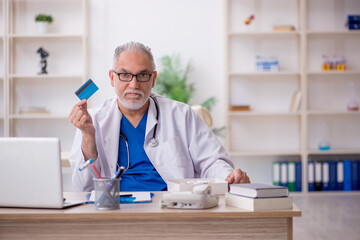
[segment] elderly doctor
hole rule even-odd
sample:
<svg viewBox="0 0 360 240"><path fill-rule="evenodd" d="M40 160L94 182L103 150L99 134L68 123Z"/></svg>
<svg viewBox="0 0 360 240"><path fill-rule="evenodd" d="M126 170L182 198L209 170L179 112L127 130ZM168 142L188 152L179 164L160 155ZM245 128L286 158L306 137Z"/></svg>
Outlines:
<svg viewBox="0 0 360 240"><path fill-rule="evenodd" d="M120 190L125 191L158 191L167 190L167 179L192 178L219 178L224 179L231 183L250 183L249 178L245 172L238 169L234 169L233 164L213 133L199 116L193 111L189 105L168 99L151 92L157 76L154 60L150 48L136 42L129 42L116 48L113 59L113 66L109 73L110 82L117 96L108 100L96 111L89 113L87 109L87 100L82 100L74 106L69 116L70 121L77 129L70 157L70 163L73 169L73 183L76 191L91 191L94 185L89 171L79 172L78 167L90 158L96 159L95 164L102 176L113 176L119 166L123 166L127 169L122 176Z"/></svg>

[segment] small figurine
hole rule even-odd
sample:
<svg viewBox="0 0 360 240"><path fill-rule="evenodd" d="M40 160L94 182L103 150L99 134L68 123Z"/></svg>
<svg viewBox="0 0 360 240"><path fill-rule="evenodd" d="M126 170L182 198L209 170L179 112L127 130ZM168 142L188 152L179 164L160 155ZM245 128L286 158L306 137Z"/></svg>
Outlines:
<svg viewBox="0 0 360 240"><path fill-rule="evenodd" d="M47 74L48 72L46 71L47 63L46 59L49 55L49 53L41 47L37 50L37 53L39 53L41 58L40 63L41 68L41 72L37 73L40 74Z"/></svg>
<svg viewBox="0 0 360 240"><path fill-rule="evenodd" d="M254 15L250 15L249 17L245 19L245 24L248 25L254 20Z"/></svg>

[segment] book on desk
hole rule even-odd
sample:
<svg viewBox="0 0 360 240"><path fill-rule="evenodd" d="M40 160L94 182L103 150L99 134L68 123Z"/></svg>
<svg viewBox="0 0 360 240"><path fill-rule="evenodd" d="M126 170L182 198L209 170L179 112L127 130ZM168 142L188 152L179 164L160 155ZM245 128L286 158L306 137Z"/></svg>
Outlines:
<svg viewBox="0 0 360 240"><path fill-rule="evenodd" d="M288 196L289 192L286 187L269 185L267 184L230 184L230 192L225 194L225 201L227 205L253 211L276 210L291 209L293 202L292 198Z"/></svg>

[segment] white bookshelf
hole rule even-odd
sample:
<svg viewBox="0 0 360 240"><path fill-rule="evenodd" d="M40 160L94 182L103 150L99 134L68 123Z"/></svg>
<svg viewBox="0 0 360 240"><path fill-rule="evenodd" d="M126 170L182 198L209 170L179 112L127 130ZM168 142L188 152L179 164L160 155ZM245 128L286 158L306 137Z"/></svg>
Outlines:
<svg viewBox="0 0 360 240"><path fill-rule="evenodd" d="M252 111L246 112L227 110L226 118L227 124L226 145L236 166L247 170L249 175L257 182L271 183L271 161L302 160L302 192L307 193L307 163L310 155L324 155L360 154L360 112L352 112L345 109L350 95L350 83L354 82L358 102L360 98L360 31L348 31L344 25L348 14L360 14L360 2L355 0L227 0L225 6L226 76L227 106L240 105L250 105ZM344 71L331 71L325 72L321 70L322 55L345 54L348 69ZM280 72L255 72L255 55L277 56L280 64ZM326 151L317 150L323 134L320 127L325 124L332 150ZM300 91L302 96L299 110L295 112L288 112L292 95L295 91ZM293 25L296 30L289 32L272 32L273 25ZM250 27L246 27L243 20L252 14L256 16Z"/></svg>
<svg viewBox="0 0 360 240"><path fill-rule="evenodd" d="M6 60L5 62L6 56L6 17L5 13L6 11L5 0L0 0L0 137L1 137L5 136L5 132L6 116L5 112L6 110L6 84L5 80L6 76L5 72L6 66Z"/></svg>
<svg viewBox="0 0 360 240"><path fill-rule="evenodd" d="M8 63L4 69L3 82L0 74L0 82L4 83L1 89L4 93L0 99L0 103L5 105L3 120L0 112L0 123L3 121L3 130L0 135L15 137L60 137L63 161L68 157L73 139L75 128L69 123L68 114L74 104L78 101L74 93L87 79L87 60L88 56L87 43L87 0L2 0L1 16L4 21L4 33L0 30L0 36L4 36L0 42L4 47L4 53L0 59ZM54 20L46 33L38 33L34 19L38 13L48 14L52 16ZM40 46L50 53L47 62L47 68L48 74L41 74L40 57L36 52ZM34 107L46 109L47 113L22 113L21 109Z"/></svg>

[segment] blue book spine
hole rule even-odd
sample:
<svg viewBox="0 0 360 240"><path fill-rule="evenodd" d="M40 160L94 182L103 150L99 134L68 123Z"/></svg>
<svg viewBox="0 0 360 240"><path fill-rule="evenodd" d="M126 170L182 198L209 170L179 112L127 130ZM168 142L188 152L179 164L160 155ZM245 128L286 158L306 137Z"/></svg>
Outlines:
<svg viewBox="0 0 360 240"><path fill-rule="evenodd" d="M359 183L358 166L358 161L352 161L351 164L352 164L351 175L351 179L352 181L351 186L351 190L359 190Z"/></svg>
<svg viewBox="0 0 360 240"><path fill-rule="evenodd" d="M345 160L343 161L344 173L344 191L351 191L352 177L351 178L352 167L351 160Z"/></svg>
<svg viewBox="0 0 360 240"><path fill-rule="evenodd" d="M330 171L329 162L327 161L323 161L322 164L322 191L330 191L330 177L329 175Z"/></svg>
<svg viewBox="0 0 360 240"><path fill-rule="evenodd" d="M295 174L295 191L297 192L301 192L302 190L302 165L300 161L299 162L295 162L296 173ZM360 171L360 168L359 169Z"/></svg>
<svg viewBox="0 0 360 240"><path fill-rule="evenodd" d="M358 177L359 191L360 189L360 160L358 160Z"/></svg>
<svg viewBox="0 0 360 240"><path fill-rule="evenodd" d="M315 177L314 171L315 171L314 167L314 163L313 161L309 161L308 164L308 191L310 192L315 191L315 186L314 175Z"/></svg>
<svg viewBox="0 0 360 240"><path fill-rule="evenodd" d="M330 161L329 164L330 164L329 167L330 167L329 172L330 170L329 175L329 180L330 190L333 191L337 190L337 162L333 161Z"/></svg>

